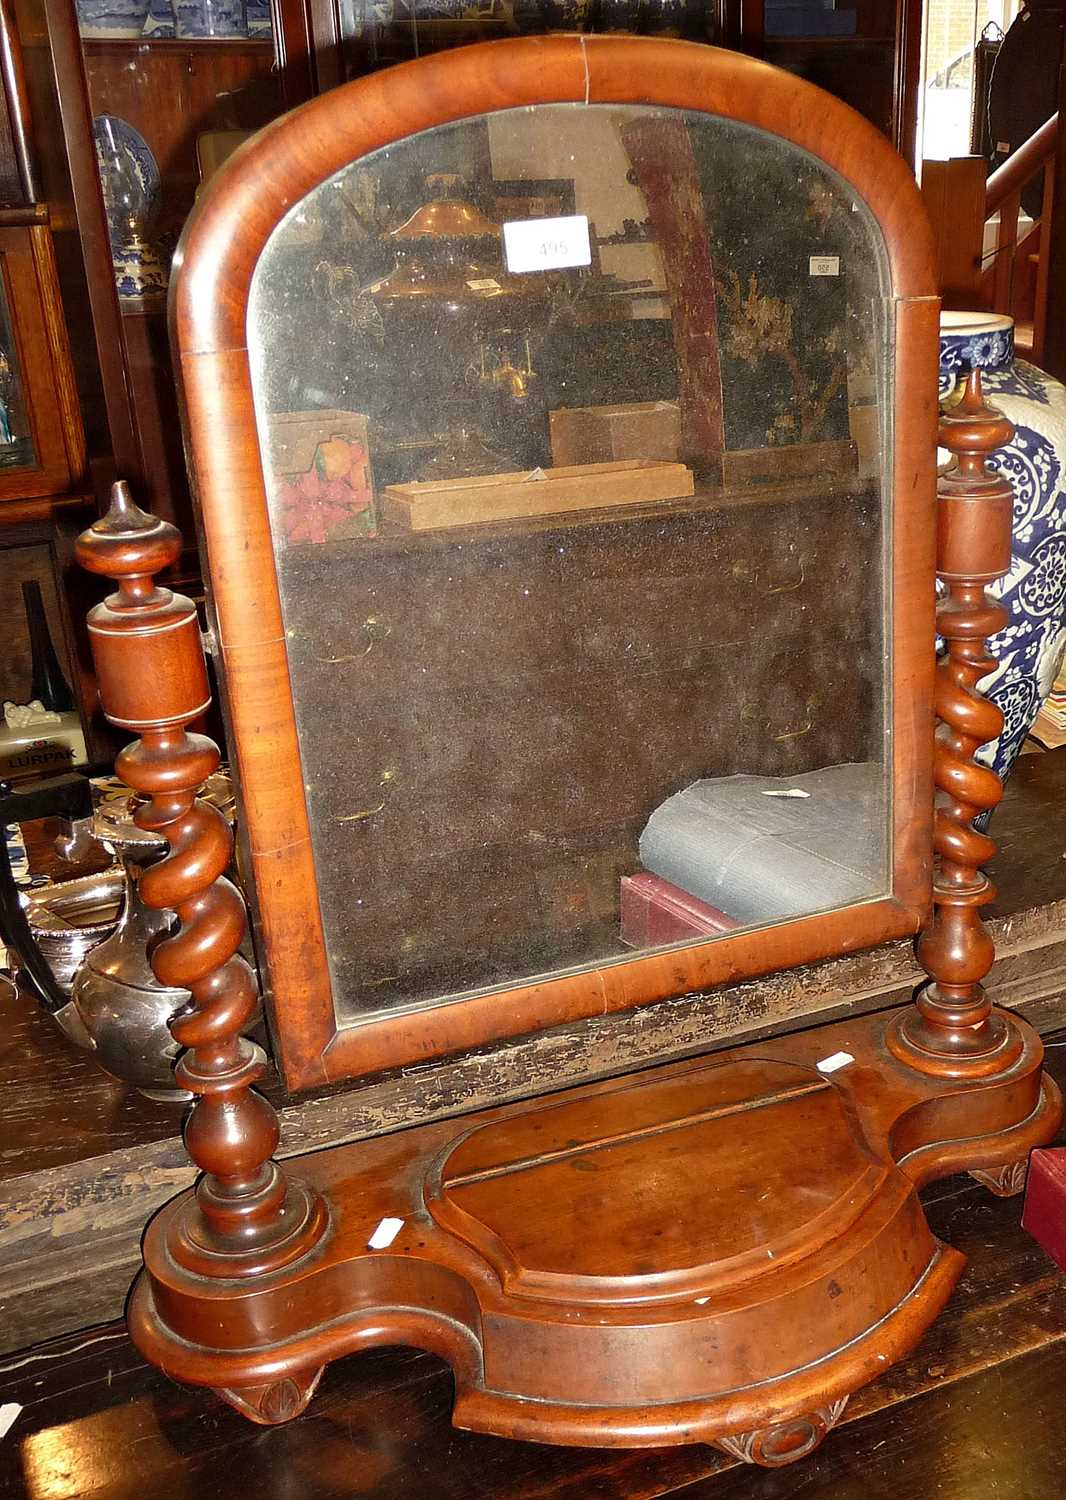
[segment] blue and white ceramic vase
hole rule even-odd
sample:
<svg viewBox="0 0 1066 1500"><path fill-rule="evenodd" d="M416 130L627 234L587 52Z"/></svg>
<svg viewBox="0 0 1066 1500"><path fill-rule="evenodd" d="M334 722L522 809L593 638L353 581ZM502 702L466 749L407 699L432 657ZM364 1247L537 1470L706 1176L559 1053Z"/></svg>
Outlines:
<svg viewBox="0 0 1066 1500"><path fill-rule="evenodd" d="M1066 646L1066 386L1014 353L1014 319L988 313L944 312L940 321L940 398L948 406L961 394L962 379L975 367L981 370L986 398L1015 424L1014 438L992 456L991 464L1007 476L1015 490L1011 572L991 588L1009 611L1009 622L989 643L998 665L980 686L1004 713L1005 723L1000 739L978 751L978 758L1006 778L1057 676Z"/></svg>
<svg viewBox="0 0 1066 1500"><path fill-rule="evenodd" d="M121 302L144 303L161 300L166 292L169 278L168 270L154 244L142 236L136 225L131 225L125 237L120 243L112 245L112 259L117 291Z"/></svg>
<svg viewBox="0 0 1066 1500"><path fill-rule="evenodd" d="M143 32L150 6L150 0L77 0L76 6L80 33L83 37L109 39L139 37Z"/></svg>
<svg viewBox="0 0 1066 1500"><path fill-rule="evenodd" d="M244 37L248 35L247 17L245 0L172 0L178 38L211 38Z"/></svg>
<svg viewBox="0 0 1066 1500"><path fill-rule="evenodd" d="M272 16L270 0L247 0L246 8L247 18L247 28L249 36L268 37L272 32Z"/></svg>

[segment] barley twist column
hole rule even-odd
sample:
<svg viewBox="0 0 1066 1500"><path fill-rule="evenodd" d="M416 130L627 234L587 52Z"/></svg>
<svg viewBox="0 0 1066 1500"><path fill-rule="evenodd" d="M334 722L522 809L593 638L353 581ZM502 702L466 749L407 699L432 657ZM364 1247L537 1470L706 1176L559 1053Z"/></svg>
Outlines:
<svg viewBox="0 0 1066 1500"><path fill-rule="evenodd" d="M118 591L89 613L89 628L104 710L111 722L141 735L117 757L116 771L127 784L150 799L136 813L137 825L166 836L171 852L142 876L141 895L149 907L174 910L181 922L176 933L159 944L150 958L160 982L189 989L192 999L170 1022L173 1037L186 1049L176 1067L177 1082L198 1096L185 1130L186 1149L204 1176L168 1234L168 1254L186 1271L208 1278L264 1275L299 1258L321 1239L329 1221L322 1201L302 1183L289 1181L271 1158L280 1138L277 1119L270 1102L251 1089L267 1065L263 1050L242 1036L259 1007L255 975L237 951L247 929L243 895L224 876L232 854L232 836L224 816L197 798L197 790L220 762L215 742L185 728L209 706L210 692L195 606L189 600L155 584L153 576L179 558L182 542L176 529L138 509L124 483L114 485L110 512L81 536L76 550L83 567L118 580Z"/></svg>
<svg viewBox="0 0 1066 1500"><path fill-rule="evenodd" d="M1006 610L987 593L987 585L1009 571L1013 493L1008 481L989 467L988 457L1014 435L1011 422L984 402L979 371L970 375L962 401L940 421L939 441L956 459L938 485L938 575L948 587L936 616L947 650L937 669L935 702L938 724L934 766L936 788L934 914L918 945L918 956L931 979L887 1036L892 1052L913 1066L941 1077L972 1077L1005 1071L1021 1055L1022 1039L1009 1017L993 1010L981 983L994 960L994 943L980 912L996 893L981 867L995 854L995 842L974 827L974 819L1000 802L1003 784L995 773L975 760L975 751L1001 733L1004 716L976 687L995 666L986 642L1007 620Z"/></svg>

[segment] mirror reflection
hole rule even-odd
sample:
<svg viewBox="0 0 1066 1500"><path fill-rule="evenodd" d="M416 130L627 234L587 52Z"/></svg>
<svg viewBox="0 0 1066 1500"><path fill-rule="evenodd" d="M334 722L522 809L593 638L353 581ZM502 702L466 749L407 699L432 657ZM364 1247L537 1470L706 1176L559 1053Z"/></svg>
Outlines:
<svg viewBox="0 0 1066 1500"><path fill-rule="evenodd" d="M271 237L256 272L247 330L323 922L341 1019L592 965L875 898L888 891L885 561L888 498L887 273L881 238L851 189L796 147L720 118L657 108L553 105L486 115L414 136L353 164L298 203Z"/></svg>

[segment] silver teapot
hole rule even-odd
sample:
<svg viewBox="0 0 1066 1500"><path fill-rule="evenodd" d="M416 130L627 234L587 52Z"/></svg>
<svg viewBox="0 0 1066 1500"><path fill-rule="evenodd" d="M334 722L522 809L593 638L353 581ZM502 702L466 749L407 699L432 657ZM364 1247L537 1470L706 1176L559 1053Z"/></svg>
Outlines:
<svg viewBox="0 0 1066 1500"><path fill-rule="evenodd" d="M94 782L94 811L90 821L75 825L76 833L56 846L65 858L78 859L94 841L116 856L116 864L108 871L46 886L27 893L26 916L30 931L59 988L70 996L69 1003L51 1012L69 1039L92 1050L105 1071L137 1088L143 1095L161 1102L183 1102L192 1096L176 1084L173 1071L179 1048L169 1030L169 1020L191 999L188 990L161 985L151 969L152 948L168 934L176 921L173 912L146 907L139 894L142 872L164 856L167 846L165 838L138 828L132 818L142 799L112 777ZM233 821L235 806L231 778L222 770L211 776L201 795Z"/></svg>

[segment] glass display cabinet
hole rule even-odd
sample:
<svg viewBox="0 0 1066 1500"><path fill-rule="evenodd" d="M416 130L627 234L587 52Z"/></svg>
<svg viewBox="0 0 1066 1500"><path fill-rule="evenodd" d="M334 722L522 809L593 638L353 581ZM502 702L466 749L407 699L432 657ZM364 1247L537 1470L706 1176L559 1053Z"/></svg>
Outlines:
<svg viewBox="0 0 1066 1500"><path fill-rule="evenodd" d="M237 142L295 105L350 78L472 41L563 31L634 32L717 43L760 55L820 84L858 108L900 146L916 116L918 0L901 7L877 0L844 10L685 0L570 0L539 6L524 0L405 0L396 4L354 0L2 0L27 63L30 143L38 156L43 193L52 208L65 316L71 332L90 457L100 493L117 473L134 483L154 512L185 529L188 550L181 569L191 588L197 568L173 373L166 339L165 291L176 241L197 194ZM844 24L847 35L824 34Z"/></svg>
<svg viewBox="0 0 1066 1500"><path fill-rule="evenodd" d="M27 127L38 163L42 194L52 211L64 315L71 335L90 460L103 491L117 472L134 483L157 512L187 529L190 549L194 539L166 326L166 286L177 237L199 189L235 143L314 91L304 0L277 0L274 5L221 0L2 0L25 64L28 98ZM196 577L195 554L185 558L185 576Z"/></svg>
<svg viewBox="0 0 1066 1500"><path fill-rule="evenodd" d="M142 736L118 761L122 778L150 797L137 821L168 836L172 854L142 877L144 902L177 910L182 927L151 955L160 980L192 991L173 1023L180 1083L198 1096L186 1140L205 1177L150 1226L130 1323L140 1348L178 1378L214 1387L257 1421L281 1421L303 1407L328 1359L377 1342L413 1342L453 1363L460 1425L546 1442L624 1444L708 1441L767 1465L795 1459L819 1443L851 1392L912 1344L949 1296L963 1258L931 1237L916 1192L931 1177L970 1168L1007 1187L1061 1114L1034 1032L986 1002L979 983L993 956L979 915L992 890L977 868L993 847L971 824L999 790L971 756L996 730L996 711L975 692L998 616L983 587L1008 565L1010 492L984 459L1010 432L973 383L940 439L959 459L935 495L937 302L928 229L909 171L871 125L800 80L729 52L655 39L559 37L491 43L424 59L347 85L289 115L235 153L200 197L181 244L170 308L264 994L283 1076L294 1089L337 1082L919 932L931 982L913 1006L314 1156L288 1175L271 1161L278 1126L253 1085L264 1062L242 1035L257 1005L225 824L194 796L218 752L187 728L209 699L194 608L152 581L181 545L119 485L111 513L82 538L81 559L121 587L89 620L108 717ZM934 590L937 530L944 603L934 887Z"/></svg>

